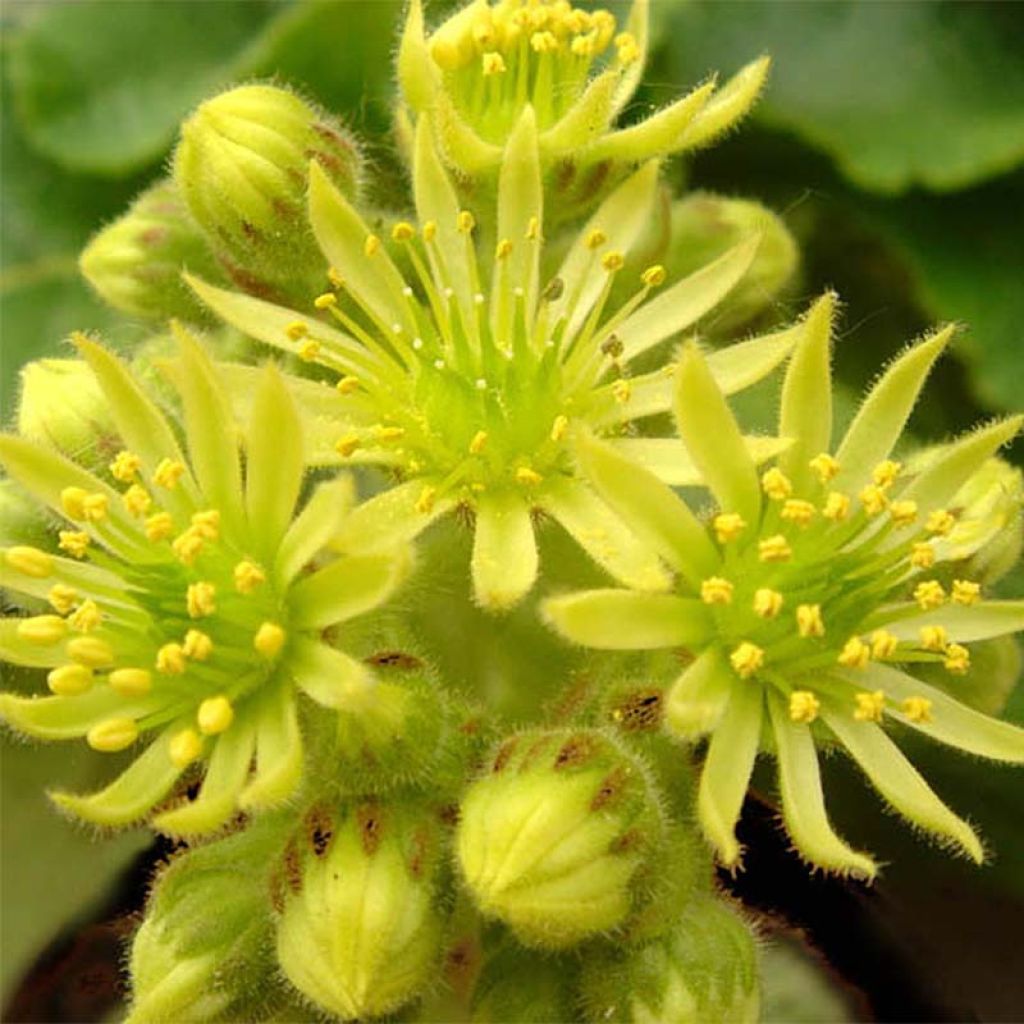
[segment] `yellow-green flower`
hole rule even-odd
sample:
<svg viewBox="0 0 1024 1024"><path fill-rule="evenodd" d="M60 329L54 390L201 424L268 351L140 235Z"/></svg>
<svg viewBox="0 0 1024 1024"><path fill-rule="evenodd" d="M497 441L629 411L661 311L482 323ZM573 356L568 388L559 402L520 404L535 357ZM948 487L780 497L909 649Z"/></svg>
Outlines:
<svg viewBox="0 0 1024 1024"><path fill-rule="evenodd" d="M952 333L945 329L904 352L881 376L833 453L829 344L831 300L826 297L811 313L788 370L782 394L779 433L793 443L760 477L741 439L737 425L698 348L685 349L676 378L675 415L684 444L719 505L705 522L653 476L596 439L581 439L579 456L596 488L639 534L652 542L680 576L676 595L652 595L620 590L594 590L550 599L546 615L564 635L590 646L608 648L685 647L695 658L665 698L668 730L687 741L711 734L698 793L702 828L727 866L741 857L734 828L757 753L766 735L776 756L784 818L796 847L808 861L823 868L871 877L877 869L871 858L848 847L831 829L825 810L815 742L844 746L888 804L914 824L982 860L983 848L971 827L943 804L900 751L885 726L895 722L967 752L1007 762L1024 762L1024 731L979 713L913 676L915 664L941 665L953 681L970 666L970 643L1024 629L1024 600L987 600L977 582L963 577L940 582L939 564L950 555L946 539L971 512L949 502L996 451L1019 432L1024 416L998 421L947 445L919 473L909 474L891 455L929 370Z"/></svg>
<svg viewBox="0 0 1024 1024"><path fill-rule="evenodd" d="M669 582L655 555L632 535L575 472L570 437L581 422L601 435L621 435L630 421L669 409L672 370L630 375L631 362L691 325L720 302L747 270L758 243L755 235L702 269L666 288L660 266L643 271L624 304L609 303L610 290L656 199L657 164L648 162L610 195L575 239L552 280L541 280L544 216L536 121L528 106L506 150L497 202L497 238L482 240L473 213L461 208L423 120L419 126L413 184L419 224L400 221L390 229L396 257L314 164L311 169L310 218L335 285L302 314L191 279L194 288L214 310L245 333L336 373L337 390L300 382L310 435L309 461L316 464L375 464L390 467L403 482L369 501L347 520L338 542L344 550L363 551L413 537L444 512L459 505L476 515L473 575L477 599L489 607L511 606L531 587L538 567L532 517L542 511L561 523L608 572L627 585L657 590ZM796 337L792 329L749 341L711 357L712 372L724 391L733 392L760 379L787 356ZM621 439L613 442L676 485L697 481L695 466L664 458L669 440ZM780 449L775 439L749 439L750 451L762 460ZM235 367L239 394L246 392L246 371ZM338 329L322 322L333 315Z"/></svg>
<svg viewBox="0 0 1024 1024"><path fill-rule="evenodd" d="M11 476L68 522L59 532L59 554L24 545L3 549L4 588L50 606L43 614L0 620L0 657L17 664L46 668L50 697L0 694L0 714L13 728L48 741L83 737L96 751L119 751L154 733L153 741L115 782L93 796L55 795L58 804L92 822L121 825L144 817L194 765L204 780L194 800L157 815L155 825L173 833L198 833L219 826L238 809L254 810L284 800L299 781L303 760L296 694L299 689L324 706L351 708L370 692L372 680L365 666L321 641L321 630L377 606L403 576L406 557L392 552L331 560L310 573L305 569L337 527L350 499L346 480L323 483L296 517L304 474L300 422L292 399L273 368L261 373L249 425L239 431L217 373L195 341L179 330L180 356L175 379L183 410L184 449L175 429L117 358L93 342L79 337L78 346L101 388L124 446L102 478L36 442L13 436L0 436L0 460Z"/></svg>

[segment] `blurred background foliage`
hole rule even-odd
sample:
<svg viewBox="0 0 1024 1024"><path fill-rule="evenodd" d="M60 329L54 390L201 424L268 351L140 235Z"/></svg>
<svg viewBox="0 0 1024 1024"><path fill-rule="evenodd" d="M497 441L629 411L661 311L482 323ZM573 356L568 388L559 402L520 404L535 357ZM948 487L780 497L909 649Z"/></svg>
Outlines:
<svg viewBox="0 0 1024 1024"><path fill-rule="evenodd" d="M827 286L838 289L845 309L835 353L838 375L854 398L890 356L937 319L968 324L912 422L922 438L940 439L988 415L1022 408L1024 362L1024 6L1008 3L653 0L654 52L632 115L674 97L715 70L726 76L760 52L775 58L768 93L742 131L689 163L669 169L679 186L759 199L780 213L803 246L799 284L776 313L782 320ZM100 331L112 345L129 345L147 330L103 307L77 274L76 256L89 236L162 171L181 119L206 95L233 82L275 76L340 114L367 140L372 163L393 176L391 58L403 5L399 0L79 0L73 3L7 1L2 12L2 359L0 389L4 423L13 416L19 366L29 359L64 352L63 339L76 327ZM1024 933L1024 804L1020 776L928 748L913 753L940 794L971 816L992 844L993 862L978 872L931 849L886 817L847 765L834 762L831 804L844 831L894 863L879 886L841 902L876 951L857 962L833 954L833 966L855 986L869 990L871 1009L881 1019L899 1019L873 970L957 1018L1018 1020L1024 1008L1020 935ZM43 784L91 785L98 771L95 755L6 744L3 750L2 985L5 997L46 944L102 906L118 876L149 841L140 833L100 843L61 820L45 804ZM740 894L823 947L830 946L828 884L783 872L754 846ZM768 1020L846 1020L855 1004L791 941L770 954ZM1019 687L1005 714L1024 723L1024 697ZM766 408L755 396L743 408L754 422ZM1018 567L1007 587L1020 594L1024 576ZM769 827L766 842L784 845ZM1024 462L1020 443L1010 457Z"/></svg>

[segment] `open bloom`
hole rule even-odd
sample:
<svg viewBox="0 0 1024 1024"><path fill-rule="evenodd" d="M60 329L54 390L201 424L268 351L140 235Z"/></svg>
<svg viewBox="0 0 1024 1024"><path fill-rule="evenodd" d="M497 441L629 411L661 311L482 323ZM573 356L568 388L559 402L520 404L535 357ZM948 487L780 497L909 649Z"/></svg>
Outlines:
<svg viewBox="0 0 1024 1024"><path fill-rule="evenodd" d="M534 114L527 107L508 146L497 198L497 237L483 250L472 212L461 209L423 121L418 128L414 180L419 226L401 220L390 231L397 258L313 164L309 213L335 288L316 299L310 316L191 280L199 295L221 316L251 336L338 373L337 390L296 381L309 422L311 463L389 466L403 482L357 509L336 540L342 549L364 550L414 536L445 511L460 505L476 515L473 579L478 601L493 608L511 605L531 588L538 559L531 517L540 510L557 520L614 578L643 589L663 589L669 582L654 553L639 542L575 472L569 438L580 422L603 435L622 434L629 421L669 409L672 371L629 376L629 364L715 307L747 270L758 242L749 238L692 275L657 292L665 276L660 266L647 268L627 301L610 309L609 292L656 199L657 165L648 162L608 197L570 247L555 278L542 283L543 199ZM761 378L788 355L795 337L792 329L749 341L710 357L712 372L723 390L733 392ZM616 442L675 484L697 481L695 466L664 458L666 440L622 439ZM780 447L771 439L750 439L751 452L761 459ZM319 315L334 317L341 329L328 328Z"/></svg>
<svg viewBox="0 0 1024 1024"><path fill-rule="evenodd" d="M972 828L942 803L894 743L885 725L895 722L972 754L1010 762L1024 762L1024 731L976 712L912 674L920 663L940 664L954 682L970 666L970 643L1024 629L1024 601L985 600L977 581L942 575L950 535L967 512L947 503L997 449L1018 433L1024 416L996 422L949 444L914 476L890 457L924 380L952 331L943 330L900 355L877 382L836 450L832 454L829 351L830 299L825 297L811 313L786 375L778 430L793 443L760 478L704 358L694 346L684 351L676 379L675 415L684 443L720 506L705 523L661 483L598 440L581 440L580 457L596 487L641 536L647 537L680 575L677 595L647 595L621 590L595 590L550 599L546 615L564 635L590 646L609 648L682 647L694 657L666 698L668 729L685 740L711 734L699 789L699 821L725 865L733 865L741 854L733 831L762 738L768 736L777 761L785 823L798 850L815 866L871 877L877 868L869 856L849 848L833 831L826 816L815 743L841 744L888 803L908 820L982 860L982 847Z"/></svg>
<svg viewBox="0 0 1024 1024"><path fill-rule="evenodd" d="M321 641L322 629L366 611L386 599L402 576L407 558L395 553L336 559L309 573L304 570L334 531L347 505L345 480L323 484L294 518L304 474L299 417L277 371L263 371L247 429L238 431L217 374L197 343L179 330L181 357L175 371L187 448L179 446L178 433L117 358L84 337L77 341L102 390L124 447L111 462L106 480L49 449L20 437L0 436L0 462L33 496L69 521L59 534L60 555L24 545L3 549L4 587L51 606L46 613L0 621L0 656L14 663L48 669L49 697L0 694L0 715L17 730L47 740L83 737L96 751L121 751L150 733L154 740L114 783L92 796L55 795L58 804L92 822L118 825L142 818L195 765L204 779L195 800L159 813L154 823L169 832L191 834L218 827L239 808L250 810L277 803L292 792L303 768L296 689L328 707L352 707L369 692L372 680L365 666Z"/></svg>

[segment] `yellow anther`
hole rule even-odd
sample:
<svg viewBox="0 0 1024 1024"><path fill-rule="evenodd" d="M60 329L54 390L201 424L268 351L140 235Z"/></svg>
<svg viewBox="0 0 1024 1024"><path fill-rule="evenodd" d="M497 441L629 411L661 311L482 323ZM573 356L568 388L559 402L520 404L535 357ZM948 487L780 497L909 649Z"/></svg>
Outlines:
<svg viewBox="0 0 1024 1024"><path fill-rule="evenodd" d="M885 629L880 629L873 632L871 638L871 654L874 659L883 660L892 657L898 647L899 641L897 637Z"/></svg>
<svg viewBox="0 0 1024 1024"><path fill-rule="evenodd" d="M66 651L71 660L91 668L106 668L114 662L114 652L109 643L97 637L86 635L77 637L69 641Z"/></svg>
<svg viewBox="0 0 1024 1024"><path fill-rule="evenodd" d="M67 517L73 520L81 520L85 518L85 500L89 495L84 489L76 486L62 488L60 499L62 510Z"/></svg>
<svg viewBox="0 0 1024 1024"><path fill-rule="evenodd" d="M942 536L948 535L954 527L956 521L954 516L947 510L942 509L931 512L927 518L925 528L930 534Z"/></svg>
<svg viewBox="0 0 1024 1024"><path fill-rule="evenodd" d="M303 321L293 321L286 326L285 331L286 335L293 341L297 341L307 336L309 332L309 325Z"/></svg>
<svg viewBox="0 0 1024 1024"><path fill-rule="evenodd" d="M369 258L377 254L381 247L381 243L380 239L376 234L368 234L364 242L364 255Z"/></svg>
<svg viewBox="0 0 1024 1024"><path fill-rule="evenodd" d="M325 310L333 307L337 305L337 296L332 292L326 292L317 296L314 301L314 307L319 310Z"/></svg>
<svg viewBox="0 0 1024 1024"><path fill-rule="evenodd" d="M120 482L131 483L141 468L141 459L135 454L126 450L121 450L110 463L108 468L113 477Z"/></svg>
<svg viewBox="0 0 1024 1024"><path fill-rule="evenodd" d="M297 354L301 360L308 362L312 362L316 360L319 355L321 350L321 346L319 342L309 338L298 347Z"/></svg>
<svg viewBox="0 0 1024 1024"><path fill-rule="evenodd" d="M515 471L515 479L517 483L529 487L534 487L539 485L543 481L543 477L532 468L524 466L520 466Z"/></svg>
<svg viewBox="0 0 1024 1024"><path fill-rule="evenodd" d="M197 732L189 727L174 734L171 738L168 745L168 755L173 765L179 768L185 768L201 756L203 748L203 741Z"/></svg>
<svg viewBox="0 0 1024 1024"><path fill-rule="evenodd" d="M417 513L424 515L430 514L434 507L437 495L437 488L427 484L422 490L416 501L414 508Z"/></svg>
<svg viewBox="0 0 1024 1024"><path fill-rule="evenodd" d="M83 513L86 520L90 522L99 522L106 518L109 510L109 500L106 494L95 492L87 495L83 502Z"/></svg>
<svg viewBox="0 0 1024 1024"><path fill-rule="evenodd" d="M746 679L760 670L764 663L764 653L763 649L754 644L744 640L730 653L730 662L733 668L740 677Z"/></svg>
<svg viewBox="0 0 1024 1024"><path fill-rule="evenodd" d="M552 442L558 443L564 438L569 424L569 420L565 415L560 414L554 418L549 437Z"/></svg>
<svg viewBox="0 0 1024 1024"><path fill-rule="evenodd" d="M889 507L889 514L895 526L902 527L907 526L913 523L917 517L918 511L918 507L915 501L907 499L893 501Z"/></svg>
<svg viewBox="0 0 1024 1024"><path fill-rule="evenodd" d="M952 584L951 597L952 601L957 604L968 606L976 604L980 600L981 590L981 586L976 582L959 579L955 579Z"/></svg>
<svg viewBox="0 0 1024 1024"><path fill-rule="evenodd" d="M585 35L578 35L574 37L570 45L570 49L573 55L586 58L592 57L596 52L596 36L589 33Z"/></svg>
<svg viewBox="0 0 1024 1024"><path fill-rule="evenodd" d="M595 228L588 233L585 240L585 244L588 249L593 251L598 249L608 241L606 233L599 228Z"/></svg>
<svg viewBox="0 0 1024 1024"><path fill-rule="evenodd" d="M456 223L457 229L460 233L469 234L474 230L476 223L473 214L467 210L462 210L457 214Z"/></svg>
<svg viewBox="0 0 1024 1024"><path fill-rule="evenodd" d="M822 510L822 513L825 518L834 522L838 522L844 520L848 516L851 502L849 496L841 492L835 491L831 491L828 495Z"/></svg>
<svg viewBox="0 0 1024 1024"><path fill-rule="evenodd" d="M714 517L712 524L717 539L720 544L725 544L737 538L747 526L746 521L737 513L721 513Z"/></svg>
<svg viewBox="0 0 1024 1024"><path fill-rule="evenodd" d="M88 533L77 531L59 531L58 547L75 558L84 558L90 539Z"/></svg>
<svg viewBox="0 0 1024 1024"><path fill-rule="evenodd" d="M405 429L397 426L382 426L377 427L375 433L375 439L384 444L393 443L402 440L405 436Z"/></svg>
<svg viewBox="0 0 1024 1024"><path fill-rule="evenodd" d="M202 551L205 543L203 538L199 532L191 527L175 538L172 544L172 550L176 558L184 564L191 566Z"/></svg>
<svg viewBox="0 0 1024 1024"><path fill-rule="evenodd" d="M34 578L41 579L49 577L53 571L53 558L47 553L32 546L14 546L7 549L4 553L4 563L20 574Z"/></svg>
<svg viewBox="0 0 1024 1024"><path fill-rule="evenodd" d="M25 641L42 646L51 646L63 639L67 631L67 622L58 615L44 614L19 620L16 629L17 636Z"/></svg>
<svg viewBox="0 0 1024 1024"><path fill-rule="evenodd" d="M913 544L910 560L911 567L922 569L929 569L934 565L936 558L935 551L932 545L926 542L919 542Z"/></svg>
<svg viewBox="0 0 1024 1024"><path fill-rule="evenodd" d="M123 503L126 509L132 516L137 517L145 515L151 506L152 499L148 492L141 486L133 483L122 496Z"/></svg>
<svg viewBox="0 0 1024 1024"><path fill-rule="evenodd" d="M138 728L135 722L129 718L123 717L106 719L90 728L86 735L86 741L92 749L102 752L115 752L123 750L132 745L138 737Z"/></svg>
<svg viewBox="0 0 1024 1024"><path fill-rule="evenodd" d="M179 460L164 458L157 466L153 475L153 483L166 489L174 489L185 471L185 464Z"/></svg>
<svg viewBox="0 0 1024 1024"><path fill-rule="evenodd" d="M270 622L264 622L259 627L254 637L253 644L254 649L262 656L268 659L272 659L278 655L283 647L286 639L286 632L280 625Z"/></svg>
<svg viewBox="0 0 1024 1024"><path fill-rule="evenodd" d="M945 590L937 580L921 581L913 590L913 597L918 603L922 610L930 610L942 606L946 600Z"/></svg>
<svg viewBox="0 0 1024 1024"><path fill-rule="evenodd" d="M530 39L530 44L531 48L535 53L544 54L556 51L559 45L557 38L552 32L546 30L533 33Z"/></svg>
<svg viewBox="0 0 1024 1024"><path fill-rule="evenodd" d="M801 499L790 498L785 500L781 513L781 518L798 526L805 527L809 525L818 511L811 502Z"/></svg>
<svg viewBox="0 0 1024 1024"><path fill-rule="evenodd" d="M932 701L926 698L918 696L912 696L905 699L901 705L902 712L909 721L917 723L926 723L931 721Z"/></svg>
<svg viewBox="0 0 1024 1024"><path fill-rule="evenodd" d="M348 395L354 393L359 387L359 379L353 376L343 376L338 381L336 385L337 391L342 395Z"/></svg>
<svg viewBox="0 0 1024 1024"><path fill-rule="evenodd" d="M200 732L206 735L215 735L225 732L232 724L234 717L234 711L230 701L225 695L208 698L201 702L197 714L197 722Z"/></svg>
<svg viewBox="0 0 1024 1024"><path fill-rule="evenodd" d="M612 273L619 271L624 266L625 260L623 255L620 251L614 250L605 254L601 260L601 265L607 272Z"/></svg>
<svg viewBox="0 0 1024 1024"><path fill-rule="evenodd" d="M72 587L62 583L57 583L48 591L47 600L59 615L67 615L73 608L78 596L77 591Z"/></svg>
<svg viewBox="0 0 1024 1024"><path fill-rule="evenodd" d="M625 32L619 35L616 39L617 56L619 61L622 65L627 66L639 59L641 52L634 36L631 33Z"/></svg>
<svg viewBox="0 0 1024 1024"><path fill-rule="evenodd" d="M642 283L647 287L653 288L661 286L665 282L667 275L665 267L661 265L653 265L644 270L641 276Z"/></svg>
<svg viewBox="0 0 1024 1024"><path fill-rule="evenodd" d="M505 61L500 53L492 51L482 54L482 73L486 77L504 73L506 69Z"/></svg>
<svg viewBox="0 0 1024 1024"><path fill-rule="evenodd" d="M970 670L970 654L968 649L960 644L952 643L947 647L943 664L946 670L955 675L964 675Z"/></svg>
<svg viewBox="0 0 1024 1024"><path fill-rule="evenodd" d="M856 705L852 715L856 721L881 723L886 702L884 691L877 690L872 692L863 691L856 693L854 697Z"/></svg>
<svg viewBox="0 0 1024 1024"><path fill-rule="evenodd" d="M76 696L86 692L92 687L94 679L92 669L86 666L77 664L71 664L52 669L47 676L47 685L51 692L59 696Z"/></svg>
<svg viewBox="0 0 1024 1024"><path fill-rule="evenodd" d="M424 223L422 227L422 233L424 241L428 243L432 242L435 239L437 231L437 226L436 222L431 220Z"/></svg>
<svg viewBox="0 0 1024 1024"><path fill-rule="evenodd" d="M809 461L809 466L818 477L822 484L827 484L838 475L840 468L840 464L832 455L822 452Z"/></svg>
<svg viewBox="0 0 1024 1024"><path fill-rule="evenodd" d="M486 448L489 436L486 431L480 430L472 438L469 445L469 452L473 455L480 455Z"/></svg>
<svg viewBox="0 0 1024 1024"><path fill-rule="evenodd" d="M792 493L792 484L786 475L777 467L772 467L761 476L761 485L764 492L772 501L785 501Z"/></svg>
<svg viewBox="0 0 1024 1024"><path fill-rule="evenodd" d="M191 528L205 540L215 541L219 538L221 514L218 509L210 509L194 513L191 517Z"/></svg>
<svg viewBox="0 0 1024 1024"><path fill-rule="evenodd" d="M618 403L625 404L630 400L632 393L632 389L629 381L621 378L613 383L611 390L613 396Z"/></svg>
<svg viewBox="0 0 1024 1024"><path fill-rule="evenodd" d="M339 271L334 267L332 266L327 269L326 275L328 280L332 287L339 289L344 286L344 279Z"/></svg>
<svg viewBox="0 0 1024 1024"><path fill-rule="evenodd" d="M335 443L335 451L343 457L350 457L361 445L361 439L355 434L350 433L343 436Z"/></svg>
<svg viewBox="0 0 1024 1024"><path fill-rule="evenodd" d="M509 239L504 238L497 243L495 251L495 260L500 261L505 259L513 252L513 244Z"/></svg>
<svg viewBox="0 0 1024 1024"><path fill-rule="evenodd" d="M173 531L173 520L169 513L160 512L146 518L144 526L145 534L149 542L158 542L167 538Z"/></svg>
<svg viewBox="0 0 1024 1024"><path fill-rule="evenodd" d="M393 226L391 233L392 240L398 243L408 242L414 238L416 233L413 225L406 221L400 221Z"/></svg>
<svg viewBox="0 0 1024 1024"><path fill-rule="evenodd" d="M214 613L216 609L215 599L216 589L215 585L207 581L199 581L188 585L186 596L186 603L189 616L193 619L208 616Z"/></svg>
<svg viewBox="0 0 1024 1024"><path fill-rule="evenodd" d="M790 693L789 706L789 715L792 721L803 724L809 724L817 718L820 708L820 703L816 696L810 691L798 690Z"/></svg>
<svg viewBox="0 0 1024 1024"><path fill-rule="evenodd" d="M872 479L875 484L882 488L887 488L892 484L902 470L902 464L891 460L884 460L875 466L872 472Z"/></svg>
<svg viewBox="0 0 1024 1024"><path fill-rule="evenodd" d="M845 643L837 658L837 662L844 667L855 668L864 668L870 659L871 652L869 647L859 636L853 636Z"/></svg>
<svg viewBox="0 0 1024 1024"><path fill-rule="evenodd" d="M108 685L118 694L125 697L134 697L143 696L150 692L152 685L152 674L149 670L141 668L120 668L111 672L108 678Z"/></svg>
<svg viewBox="0 0 1024 1024"><path fill-rule="evenodd" d="M185 673L187 666L186 656L182 645L176 642L170 642L160 647L156 654L155 667L159 673L167 675L179 675Z"/></svg>
<svg viewBox="0 0 1024 1024"><path fill-rule="evenodd" d="M826 631L821 612L820 604L802 604L797 607L796 614L799 635L804 638L824 636Z"/></svg>
<svg viewBox="0 0 1024 1024"><path fill-rule="evenodd" d="M68 619L68 624L77 632L87 633L97 628L101 623L104 616L95 602L90 599L83 602Z"/></svg>
<svg viewBox="0 0 1024 1024"><path fill-rule="evenodd" d="M182 647L185 657L193 661L206 661L212 652L214 647L213 641L207 634L195 629L191 629L186 632Z"/></svg>
<svg viewBox="0 0 1024 1024"><path fill-rule="evenodd" d="M733 583L721 577L711 577L702 581L701 586L701 600L707 605L728 605L732 602L734 590Z"/></svg>
<svg viewBox="0 0 1024 1024"><path fill-rule="evenodd" d="M233 572L234 584L237 591L243 594L250 594L263 584L266 579L266 574L257 564L248 560L244 560L235 565Z"/></svg>
<svg viewBox="0 0 1024 1024"><path fill-rule="evenodd" d="M773 619L777 617L783 607L784 599L782 594L770 588L760 588L755 591L753 602L753 610L760 618Z"/></svg>
<svg viewBox="0 0 1024 1024"><path fill-rule="evenodd" d="M919 633L921 645L925 650L940 652L945 651L948 645L948 633L944 626L938 625L927 625L920 628Z"/></svg>
<svg viewBox="0 0 1024 1024"><path fill-rule="evenodd" d="M883 488L878 485L872 484L867 486L860 492L859 497L868 515L873 517L882 513L886 508L888 504L888 499Z"/></svg>
<svg viewBox="0 0 1024 1024"><path fill-rule="evenodd" d="M788 561L792 556L792 550L788 541L783 535L779 534L759 541L758 548L759 561L764 562L777 562Z"/></svg>
<svg viewBox="0 0 1024 1024"><path fill-rule="evenodd" d="M540 219L536 216L531 216L528 222L525 236L527 241L540 241Z"/></svg>

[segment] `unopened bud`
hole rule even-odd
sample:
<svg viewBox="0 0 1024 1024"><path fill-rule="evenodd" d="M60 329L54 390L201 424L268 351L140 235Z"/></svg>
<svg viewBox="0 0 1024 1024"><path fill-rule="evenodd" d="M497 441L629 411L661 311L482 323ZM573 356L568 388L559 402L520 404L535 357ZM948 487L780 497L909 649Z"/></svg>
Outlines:
<svg viewBox="0 0 1024 1024"><path fill-rule="evenodd" d="M471 1020L480 1024L504 1024L511 1021L544 1023L577 1019L573 976L554 958L524 949L511 941L507 941L499 948L489 953L475 988Z"/></svg>

